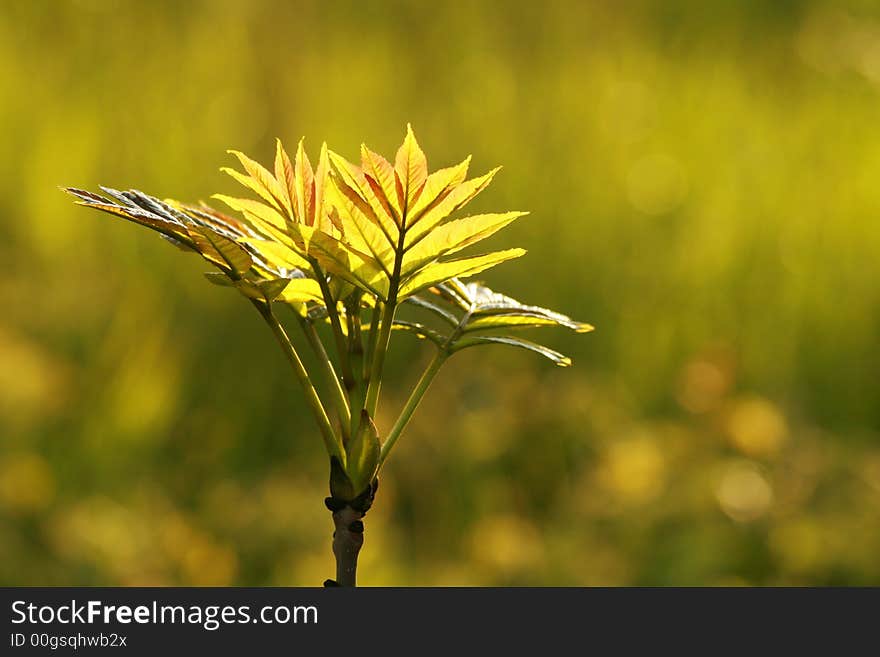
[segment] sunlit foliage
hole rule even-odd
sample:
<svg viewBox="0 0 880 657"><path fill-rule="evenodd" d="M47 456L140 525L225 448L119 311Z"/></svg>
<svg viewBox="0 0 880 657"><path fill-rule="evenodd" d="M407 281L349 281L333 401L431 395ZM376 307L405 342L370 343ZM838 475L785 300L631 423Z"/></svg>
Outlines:
<svg viewBox="0 0 880 657"><path fill-rule="evenodd" d="M316 584L329 570L323 454L303 401L256 314L244 312L231 290L206 286L200 272L213 268L140 231L73 206L55 184L126 186L225 207L208 192L261 199L216 170L231 145L273 169L278 134L293 157L303 133L315 166L322 136L354 163L360 139L391 158L409 120L435 167L453 164L470 151L477 174L504 163L494 184L463 210L473 214L520 208L532 212L485 242L485 252L526 245L528 255L477 275L490 288L588 320L600 329L586 338L569 331L534 332L549 346L572 357L576 366L563 370L517 348L468 349L448 361L383 472L379 502L370 513L368 545L361 555L365 584L880 584L880 406L875 363L880 362L880 233L879 12L863 0L728 3L691 0L640 0L636 2L468 3L358 2L114 2L80 0L54 3L5 3L0 12L0 116L5 127L0 170L0 444L0 581L7 584ZM430 344L395 335L376 425L387 429L430 355ZM448 323L406 301L397 318L444 332Z"/></svg>
<svg viewBox="0 0 880 657"><path fill-rule="evenodd" d="M220 271L206 274L210 281L236 288L250 300L272 328L291 361L321 429L331 462L330 490L334 498L351 502L368 489L441 365L452 354L467 347L494 344L522 347L546 357L561 366L569 366L570 359L547 347L500 332L505 329L560 326L587 333L593 327L544 308L523 305L478 284L464 285L459 281L526 252L519 248L468 256L449 257L489 237L526 213L479 214L460 217L454 215L489 185L498 170L467 180L470 157L457 165L429 173L426 157L410 127L392 163L363 144L359 166L323 146L314 170L300 141L293 161L278 140L273 173L241 152L232 151L245 171L222 169L260 199L215 195L243 218L231 218L209 207L162 201L135 190L121 192L102 186L109 198L71 187L67 189L81 205L119 216L152 229L180 248L198 253ZM381 435L375 423L385 357L394 327L410 330L434 342L438 352L392 429ZM330 393L322 400L292 343L271 308L278 301L292 306L323 370ZM451 323L447 336L416 323L394 320L398 305L407 299ZM332 363L313 323L328 319L337 345L337 361ZM460 318L418 295L433 291L458 308ZM339 423L331 426L327 410L332 397Z"/></svg>

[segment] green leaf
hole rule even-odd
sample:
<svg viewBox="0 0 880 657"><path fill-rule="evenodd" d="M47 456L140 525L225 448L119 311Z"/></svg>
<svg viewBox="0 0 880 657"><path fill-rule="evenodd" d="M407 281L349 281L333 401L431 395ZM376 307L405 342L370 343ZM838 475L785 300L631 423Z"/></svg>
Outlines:
<svg viewBox="0 0 880 657"><path fill-rule="evenodd" d="M215 285L225 287L236 287L236 281L232 280L225 274L221 272L205 272L204 275L208 281Z"/></svg>
<svg viewBox="0 0 880 657"><path fill-rule="evenodd" d="M565 315L545 308L524 304L512 298L496 292L476 281L459 287L459 291L471 301L470 318L465 330L475 330L506 327L556 325L565 327L578 332L588 332L594 330L591 325L576 321Z"/></svg>
<svg viewBox="0 0 880 657"><path fill-rule="evenodd" d="M264 297L267 302L273 302L283 293L291 282L291 279L283 278L276 278L278 279L262 280L257 284Z"/></svg>
<svg viewBox="0 0 880 657"><path fill-rule="evenodd" d="M466 277L481 272L505 261L522 256L527 252L520 248L514 248L481 255L434 263L423 269L407 280L400 290L399 297L401 299L454 277Z"/></svg>
<svg viewBox="0 0 880 657"><path fill-rule="evenodd" d="M328 284L330 289L332 299L337 300L343 299L349 295L357 289L363 289L359 286L357 286L348 281L338 276L330 277L330 279Z"/></svg>
<svg viewBox="0 0 880 657"><path fill-rule="evenodd" d="M457 342L452 349L453 352L475 346L491 344L503 344L522 348L539 354L551 360L557 365L561 367L567 367L571 365L571 360L562 354L542 345L530 341L512 337L502 336L484 336L468 338Z"/></svg>
<svg viewBox="0 0 880 657"><path fill-rule="evenodd" d="M541 307L524 304L515 299L493 291L479 282L462 283L459 279L450 279L431 288L431 292L451 303L467 314L461 330L468 332L506 328L515 328L549 326L561 326L579 332L588 332L594 329L590 324L579 322L563 314Z"/></svg>
<svg viewBox="0 0 880 657"><path fill-rule="evenodd" d="M269 302L273 301L284 287L288 279L254 280L244 278L236 280L229 279L231 286L237 289L241 294L250 299L254 299ZM210 272L205 274L209 281L217 285L224 286L228 286L219 277L213 276L209 276Z"/></svg>
<svg viewBox="0 0 880 657"><path fill-rule="evenodd" d="M430 311L454 327L459 326L459 320L454 314L426 299L420 296L415 295L406 298L404 302L426 309Z"/></svg>
<svg viewBox="0 0 880 657"><path fill-rule="evenodd" d="M452 278L437 285L430 288L430 292L438 295L461 310L468 313L473 309L473 301L465 285L457 278Z"/></svg>
<svg viewBox="0 0 880 657"><path fill-rule="evenodd" d="M508 213L475 215L448 222L436 228L411 244L404 257L402 271L403 276L407 276L444 255L456 252L488 237L511 223L517 218L529 214L524 212L506 212Z"/></svg>
<svg viewBox="0 0 880 657"><path fill-rule="evenodd" d="M546 326L565 326L581 333L593 330L591 325L570 321L560 321L554 317L550 317L545 314L522 310L471 317L463 331L468 332L507 328L528 328Z"/></svg>
<svg viewBox="0 0 880 657"><path fill-rule="evenodd" d="M378 466L381 447L376 427L366 410L362 409L358 429L351 438L346 448L347 458L347 465L346 472L352 484L355 496L367 488L372 482Z"/></svg>
<svg viewBox="0 0 880 657"><path fill-rule="evenodd" d="M475 336L477 332L485 330L511 329L546 326L562 326L578 332L593 331L593 326L573 320L569 317L548 309L524 304L516 300L493 291L479 282L463 283L455 277L431 287L431 292L453 305L461 314L461 320L456 319L458 331L452 335L458 338L446 347L452 352L477 345L494 344L506 344L534 351L554 361L559 366L570 366L570 360L558 352L533 342L510 336ZM434 304L419 297L412 297L409 301L430 309Z"/></svg>
<svg viewBox="0 0 880 657"><path fill-rule="evenodd" d="M392 330L404 331L409 332L415 335L420 339L427 339L434 343L441 348L445 343L447 338L437 331L419 323L395 319L392 325Z"/></svg>

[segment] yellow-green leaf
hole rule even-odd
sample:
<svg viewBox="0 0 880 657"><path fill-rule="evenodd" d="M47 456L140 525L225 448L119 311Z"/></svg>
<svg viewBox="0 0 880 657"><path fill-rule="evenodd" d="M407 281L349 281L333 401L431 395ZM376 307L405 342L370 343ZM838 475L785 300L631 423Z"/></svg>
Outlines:
<svg viewBox="0 0 880 657"><path fill-rule="evenodd" d="M453 313L446 309L421 296L415 295L409 297L405 300L408 304L426 309L439 317L454 328L459 327L459 319Z"/></svg>
<svg viewBox="0 0 880 657"><path fill-rule="evenodd" d="M364 215L360 208L347 197L337 193L337 204L342 211L339 216L343 226L346 241L358 251L370 253L389 277L394 265L394 253L385 235L378 226Z"/></svg>
<svg viewBox="0 0 880 657"><path fill-rule="evenodd" d="M277 278L273 279L263 280L257 284L267 302L271 302L277 299L286 289L291 281L291 279L285 278Z"/></svg>
<svg viewBox="0 0 880 657"><path fill-rule="evenodd" d="M299 249L307 255L314 255L310 252L312 238L318 231L312 226L301 223L292 223L288 229L288 233L293 239Z"/></svg>
<svg viewBox="0 0 880 657"><path fill-rule="evenodd" d="M421 194L409 211L408 223L412 225L427 208L444 197L445 192L465 181L471 158L469 155L465 160L457 165L435 171L428 176Z"/></svg>
<svg viewBox="0 0 880 657"><path fill-rule="evenodd" d="M446 340L446 336L420 323L406 321L404 320L394 320L392 326L392 330L405 331L413 334L420 339L428 339L439 347L442 347Z"/></svg>
<svg viewBox="0 0 880 657"><path fill-rule="evenodd" d="M482 255L433 263L407 279L399 294L400 300L419 291L455 277L466 277L483 271L505 261L525 255L526 251L520 248L515 248Z"/></svg>
<svg viewBox="0 0 880 657"><path fill-rule="evenodd" d="M579 333L590 332L595 328L589 324L577 321L565 315L546 308L525 304L517 300L492 290L479 282L470 282L466 284L457 279L450 279L431 288L431 292L443 298L465 313L463 331L467 333L493 329L550 326L561 326ZM427 300L418 296L407 299L411 303L425 307L431 310L445 312Z"/></svg>
<svg viewBox="0 0 880 657"><path fill-rule="evenodd" d="M293 239L285 228L279 228L274 224L270 223L246 210L241 213L244 215L245 223L251 230L248 234L242 235L239 239L247 239L251 238L277 241L294 250L298 248Z"/></svg>
<svg viewBox="0 0 880 657"><path fill-rule="evenodd" d="M430 292L437 295L446 300L464 312L471 312L473 308L474 302L468 288L458 278L452 278L430 289Z"/></svg>
<svg viewBox="0 0 880 657"><path fill-rule="evenodd" d="M568 318L563 322L551 315L527 311L510 311L512 312L475 316L465 326L465 332L506 328L528 328L544 326L564 326L580 333L592 331L594 327L588 324L573 321Z"/></svg>
<svg viewBox="0 0 880 657"><path fill-rule="evenodd" d="M211 197L221 201L234 210L241 212L247 212L253 215L279 229L284 230L286 226L286 222L283 216L274 208L259 201L250 199L230 197L222 194L216 194Z"/></svg>
<svg viewBox="0 0 880 657"><path fill-rule="evenodd" d="M435 204L431 205L424 213L415 218L415 223L411 225L406 237L405 246L409 247L422 236L444 221L450 214L464 206L490 184L495 175L501 168L497 167L481 177L466 181L454 187L440 200Z"/></svg>
<svg viewBox="0 0 880 657"><path fill-rule="evenodd" d="M416 199L421 192L427 178L427 160L417 141L410 125L408 125L406 136L403 143L397 152L395 160L395 171L402 188L403 196L400 200L402 207L407 208L413 205Z"/></svg>
<svg viewBox="0 0 880 657"><path fill-rule="evenodd" d="M554 324L568 328L577 332L588 332L594 329L591 325L576 321L565 315L543 307L525 304L517 300L492 290L479 282L463 284L458 281L451 281L441 286L441 294L451 291L468 299L470 305L468 309L470 318L465 330L472 330L482 326L495 327L506 321L510 326L527 324L536 325ZM517 318L523 318L522 322Z"/></svg>
<svg viewBox="0 0 880 657"><path fill-rule="evenodd" d="M360 168L330 150L329 159L335 173L333 180L337 194L345 196L353 203L372 221L377 224L386 236L390 244L397 245L398 227L394 220L389 216L371 188Z"/></svg>
<svg viewBox="0 0 880 657"><path fill-rule="evenodd" d="M328 285L330 290L332 299L344 299L357 289L362 289L359 286L357 287L352 283L337 276L333 276L330 280ZM345 323L343 323L341 327L345 328Z"/></svg>
<svg viewBox="0 0 880 657"><path fill-rule="evenodd" d="M388 215L397 223L401 221L402 210L397 191L394 168L386 159L370 150L365 144L361 146L362 167L364 174L374 181L379 189L374 186L373 190L387 208Z"/></svg>
<svg viewBox="0 0 880 657"><path fill-rule="evenodd" d="M223 287L236 287L236 282L231 279L224 273L214 271L216 272L205 272L204 275L208 281L215 285Z"/></svg>
<svg viewBox="0 0 880 657"><path fill-rule="evenodd" d="M243 247L232 240L221 235L204 226L195 226L191 234L199 251L203 257L239 278L250 269L253 263L251 257Z"/></svg>
<svg viewBox="0 0 880 657"><path fill-rule="evenodd" d="M304 270L309 270L310 266L306 258L299 252L292 247L292 242L287 244L274 240L267 240L256 238L241 238L237 241L253 248L270 266L287 270L299 269Z"/></svg>
<svg viewBox="0 0 880 657"><path fill-rule="evenodd" d="M327 145L325 141L322 145L314 177L315 185L314 212L314 224L318 229L328 233L332 233L332 224L328 221L324 207L326 192L326 188L329 183L329 158Z"/></svg>
<svg viewBox="0 0 880 657"><path fill-rule="evenodd" d="M294 176L297 194L297 204L298 218L300 222L310 226L314 226L314 217L312 211L314 200L314 174L310 163L304 149L304 140L300 139L296 153L294 167Z"/></svg>
<svg viewBox="0 0 880 657"><path fill-rule="evenodd" d="M295 217L294 208L297 204L297 200L293 167L280 139L276 139L276 154L274 163L275 177L279 185L282 196L282 202L289 218L293 219Z"/></svg>
<svg viewBox="0 0 880 657"><path fill-rule="evenodd" d="M530 341L512 337L502 336L484 336L480 337L470 338L457 342L452 351L458 351L462 349L480 345L493 344L503 344L525 349L539 354L551 360L557 365L561 367L567 367L571 365L571 359L560 353L554 350L539 344Z"/></svg>
<svg viewBox="0 0 880 657"><path fill-rule="evenodd" d="M233 155L238 159L245 171L250 177L254 184L249 184L242 181L240 176L233 176L234 178L254 191L273 206L280 210L279 199L284 199L284 193L279 183L271 173L264 167L241 152L233 150L226 151Z"/></svg>
<svg viewBox="0 0 880 657"><path fill-rule="evenodd" d="M343 279L361 289L386 299L388 292L388 279L385 273L371 257L356 252L347 244L326 233L316 231L301 225L293 225L290 230L296 239L303 240L303 233L311 231L309 247L309 255L316 258L320 264L326 271Z"/></svg>
<svg viewBox="0 0 880 657"><path fill-rule="evenodd" d="M277 300L289 303L313 301L323 303L323 298L319 283L315 280L310 278L295 278L289 280L288 284L280 294Z"/></svg>
<svg viewBox="0 0 880 657"><path fill-rule="evenodd" d="M255 179L229 167L221 167L221 172L225 173L242 185L253 191L262 198L269 202L272 206L280 210L281 206L272 194L268 193L266 189Z"/></svg>
<svg viewBox="0 0 880 657"><path fill-rule="evenodd" d="M263 292L255 282L244 279L234 281L234 287L242 294L246 297L251 299L255 299L263 301L265 300L265 296Z"/></svg>
<svg viewBox="0 0 880 657"><path fill-rule="evenodd" d="M529 213L515 212L475 215L448 222L437 227L412 244L405 254L401 273L406 276L446 254L453 253L490 236L516 219Z"/></svg>

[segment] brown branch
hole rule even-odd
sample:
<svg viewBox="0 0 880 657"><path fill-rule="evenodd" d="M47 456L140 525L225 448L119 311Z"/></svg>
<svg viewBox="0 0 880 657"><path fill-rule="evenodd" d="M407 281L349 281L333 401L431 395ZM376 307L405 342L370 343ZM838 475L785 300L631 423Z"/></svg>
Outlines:
<svg viewBox="0 0 880 657"><path fill-rule="evenodd" d="M325 498L325 504L332 513L335 530L333 534L333 551L336 561L336 580L327 579L323 584L328 587L356 587L357 560L364 541L364 527L363 518L371 506L378 487L378 480L374 480L373 484L354 499L347 502L334 497Z"/></svg>

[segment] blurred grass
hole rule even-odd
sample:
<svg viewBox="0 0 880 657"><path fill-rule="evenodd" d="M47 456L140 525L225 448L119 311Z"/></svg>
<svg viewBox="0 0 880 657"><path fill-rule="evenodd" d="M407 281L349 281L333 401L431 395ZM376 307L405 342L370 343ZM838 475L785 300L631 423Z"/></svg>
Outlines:
<svg viewBox="0 0 880 657"><path fill-rule="evenodd" d="M576 361L568 371L508 350L463 353L448 364L386 468L361 561L366 584L880 584L880 221L880 11L870 2L550 2L546 3L120 2L81 0L77 2L5 2L0 11L0 263L0 584L319 584L331 571L323 448L269 334L240 299L201 280L202 265L140 229L74 207L56 185L134 187L190 201L235 188L218 170L231 147L268 160L276 134L291 144L304 134L313 153L324 139L354 159L360 141L392 154L409 120L435 168L474 154L474 171L506 165L478 207L533 212L493 242L528 247L529 256L488 273L489 283L526 301L553 307L598 326L590 336L542 335ZM427 353L398 335L385 398L401 403Z"/></svg>

